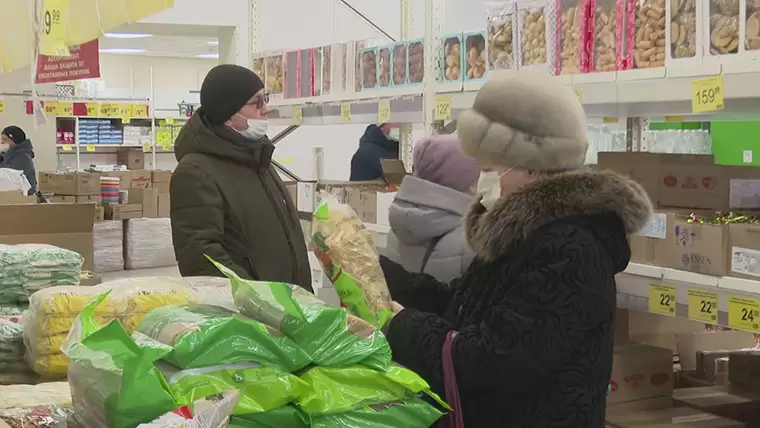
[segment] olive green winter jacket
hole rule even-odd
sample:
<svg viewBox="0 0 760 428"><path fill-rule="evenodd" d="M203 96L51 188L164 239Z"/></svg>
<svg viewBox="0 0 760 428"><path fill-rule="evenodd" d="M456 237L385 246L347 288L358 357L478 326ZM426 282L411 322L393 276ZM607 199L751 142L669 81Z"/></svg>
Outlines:
<svg viewBox="0 0 760 428"><path fill-rule="evenodd" d="M295 207L289 194L271 163L274 147L269 140L255 141L246 138L225 126L211 126L205 119L204 109L200 107L183 128L176 141L176 157L179 163L171 180L171 218L174 249L182 276L220 276L219 272L204 258L204 253L226 265L245 278L292 283L312 291L310 271L305 241Z"/></svg>

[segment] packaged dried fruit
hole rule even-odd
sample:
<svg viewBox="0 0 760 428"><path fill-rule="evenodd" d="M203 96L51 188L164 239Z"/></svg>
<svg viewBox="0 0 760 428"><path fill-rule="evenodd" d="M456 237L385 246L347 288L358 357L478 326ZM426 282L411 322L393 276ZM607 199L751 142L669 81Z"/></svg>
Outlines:
<svg viewBox="0 0 760 428"><path fill-rule="evenodd" d="M263 80L265 79L265 71L264 58L262 57L254 57L252 61L252 71L255 73Z"/></svg>
<svg viewBox="0 0 760 428"><path fill-rule="evenodd" d="M394 45L391 53L392 55L392 85L395 87L400 87L405 86L408 82L407 74L408 70L408 44L404 42L401 42Z"/></svg>
<svg viewBox="0 0 760 428"><path fill-rule="evenodd" d="M440 56L441 60L441 66L443 82L451 82L462 81L464 73L463 65L464 61L463 54L464 49L462 48L463 42L463 37L461 33L458 34L447 35L442 38L442 44Z"/></svg>
<svg viewBox="0 0 760 428"><path fill-rule="evenodd" d="M473 81L484 80L486 77L486 47L485 32L470 32L464 33L465 51L465 81Z"/></svg>
<svg viewBox="0 0 760 428"><path fill-rule="evenodd" d="M593 7L594 13L593 30L591 71L602 72L613 71L617 70L620 63L620 69L624 68L621 58L618 57L618 46L622 47L622 40L623 20L624 16L623 7L624 1L612 0L594 0Z"/></svg>
<svg viewBox="0 0 760 428"><path fill-rule="evenodd" d="M389 45L377 48L377 58L376 62L377 70L377 78L378 88L388 88L391 84L391 53L393 46Z"/></svg>
<svg viewBox="0 0 760 428"><path fill-rule="evenodd" d="M670 35L670 58L674 59L695 58L699 50L698 45L697 17L702 15L696 10L701 7L696 0L670 0L669 7L670 24L667 29Z"/></svg>
<svg viewBox="0 0 760 428"><path fill-rule="evenodd" d="M710 54L714 56L732 54L737 54L740 42L739 41L740 4L738 0L709 0L708 20L709 44L709 48Z"/></svg>
<svg viewBox="0 0 760 428"><path fill-rule="evenodd" d="M585 0L558 0L559 16L557 23L558 27L559 45L557 51L557 60L555 65L557 74L576 74L589 70L588 59L589 55L587 51L588 43L588 36L589 2Z"/></svg>
<svg viewBox="0 0 760 428"><path fill-rule="evenodd" d="M375 89L378 85L377 66L377 49L373 48L363 49L360 55L360 68L361 90Z"/></svg>
<svg viewBox="0 0 760 428"><path fill-rule="evenodd" d="M270 54L264 58L265 64L266 76L265 87L270 96L282 96L284 92L284 56L282 53Z"/></svg>
<svg viewBox="0 0 760 428"><path fill-rule="evenodd" d="M529 0L518 3L517 7L518 23L517 27L519 44L518 45L518 68L532 67L547 71L554 75L556 53L557 33L556 19L557 15L556 1L538 0Z"/></svg>
<svg viewBox="0 0 760 428"><path fill-rule="evenodd" d="M490 70L512 69L516 67L514 42L517 38L516 23L516 6L514 2L504 2L500 3L485 3L485 13L487 37L488 66Z"/></svg>
<svg viewBox="0 0 760 428"><path fill-rule="evenodd" d="M639 69L661 67L665 66L666 48L666 0L633 0L633 7L629 7L628 14L629 22L634 22L633 26L627 26L629 40L627 54L627 68L635 68ZM630 32L635 33L630 41ZM629 63L632 55L633 63Z"/></svg>
<svg viewBox="0 0 760 428"><path fill-rule="evenodd" d="M324 95L330 94L332 90L333 72L333 51L332 46L325 46L321 48L322 54L321 81L321 94Z"/></svg>
<svg viewBox="0 0 760 428"><path fill-rule="evenodd" d="M408 54L408 80L410 84L415 85L422 84L425 76L425 68L424 59L425 55L424 50L424 41L421 39L409 41L407 52Z"/></svg>
<svg viewBox="0 0 760 428"><path fill-rule="evenodd" d="M355 88L355 92L359 92L363 89L362 84L362 53L365 49L366 43L364 40L353 42L354 46L354 64Z"/></svg>
<svg viewBox="0 0 760 428"><path fill-rule="evenodd" d="M756 50L760 50L760 0L746 0L746 12L745 31L746 35L745 42L745 50L749 51Z"/></svg>

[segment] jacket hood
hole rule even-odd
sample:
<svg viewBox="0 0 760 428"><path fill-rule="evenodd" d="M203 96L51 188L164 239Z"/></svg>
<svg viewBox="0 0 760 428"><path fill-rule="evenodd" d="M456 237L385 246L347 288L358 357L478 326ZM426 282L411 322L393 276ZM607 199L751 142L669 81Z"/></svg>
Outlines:
<svg viewBox="0 0 760 428"><path fill-rule="evenodd" d="M464 218L473 200L473 196L412 176L406 176L403 181L390 207L389 214L389 222L395 236L403 243L409 245L419 245L446 234L461 226Z"/></svg>
<svg viewBox="0 0 760 428"><path fill-rule="evenodd" d="M268 168L270 164L274 147L268 139L256 141L248 139L224 125L211 125L202 106L192 116L182 128L175 142L175 156L178 162L185 156L192 153L198 153L231 160L238 163Z"/></svg>
<svg viewBox="0 0 760 428"><path fill-rule="evenodd" d="M389 151L397 150L399 146L399 142L388 138L377 125L369 125L363 135L360 139L360 144L373 144L378 145Z"/></svg>
<svg viewBox="0 0 760 428"><path fill-rule="evenodd" d="M491 261L525 240L529 234L544 225L564 218L611 214L618 216L627 234L634 233L642 229L647 223L652 213L652 205L644 189L637 183L625 177L609 171L602 172L570 172L549 176L527 186L523 190L498 200L492 211L486 211L480 203L473 204L466 219L467 237L472 248L478 255L487 261Z"/></svg>
<svg viewBox="0 0 760 428"><path fill-rule="evenodd" d="M16 144L12 147L11 147L6 151L5 158L8 159L18 154L24 153L28 153L33 159L35 156L32 144L30 140L26 139L20 143Z"/></svg>

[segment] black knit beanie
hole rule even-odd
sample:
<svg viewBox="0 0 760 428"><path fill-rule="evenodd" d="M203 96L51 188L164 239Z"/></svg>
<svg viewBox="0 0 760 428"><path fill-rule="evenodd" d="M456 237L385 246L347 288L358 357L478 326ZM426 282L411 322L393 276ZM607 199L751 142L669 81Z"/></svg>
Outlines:
<svg viewBox="0 0 760 428"><path fill-rule="evenodd" d="M6 135L8 137L16 144L20 144L28 138L22 129L16 126L9 126L5 128L0 134Z"/></svg>
<svg viewBox="0 0 760 428"><path fill-rule="evenodd" d="M253 71L241 66L229 64L222 64L211 69L202 83L200 94L200 101L207 118L212 124L221 124L230 119L258 92L264 88L263 82Z"/></svg>

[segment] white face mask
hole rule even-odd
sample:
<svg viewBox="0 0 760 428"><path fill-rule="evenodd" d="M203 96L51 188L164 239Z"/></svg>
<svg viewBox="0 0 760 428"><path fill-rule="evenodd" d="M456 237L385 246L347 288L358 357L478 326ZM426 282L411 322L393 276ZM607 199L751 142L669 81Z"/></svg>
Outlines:
<svg viewBox="0 0 760 428"><path fill-rule="evenodd" d="M0 152L5 152L9 149L9 145L7 144L0 144Z"/></svg>
<svg viewBox="0 0 760 428"><path fill-rule="evenodd" d="M495 171L481 172L477 184L477 195L481 197L481 205L489 211L493 209L494 206L501 196L501 186L500 179L514 168L509 168L508 170L501 174Z"/></svg>
<svg viewBox="0 0 760 428"><path fill-rule="evenodd" d="M238 113L237 115L247 120L248 125L248 129L241 131L237 131L242 135L248 138L255 140L259 140L265 137L267 133L269 123L268 119L253 119L247 118L243 116Z"/></svg>
<svg viewBox="0 0 760 428"><path fill-rule="evenodd" d="M389 140L400 141L400 129L398 128L393 128L389 131L388 136Z"/></svg>

